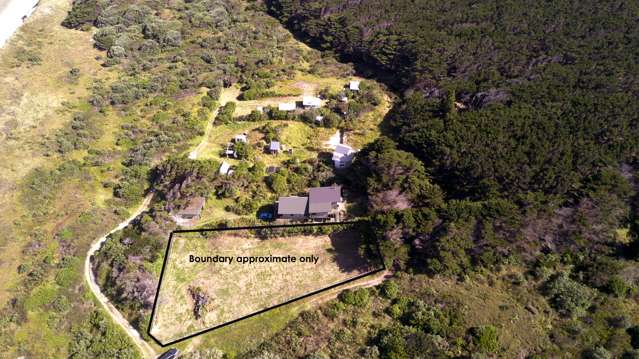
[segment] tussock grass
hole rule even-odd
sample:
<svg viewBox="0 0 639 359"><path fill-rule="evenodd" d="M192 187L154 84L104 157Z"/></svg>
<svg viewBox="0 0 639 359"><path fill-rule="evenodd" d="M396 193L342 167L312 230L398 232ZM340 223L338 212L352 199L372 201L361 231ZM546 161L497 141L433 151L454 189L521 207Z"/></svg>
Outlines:
<svg viewBox="0 0 639 359"><path fill-rule="evenodd" d="M349 232L327 235L301 235L261 239L245 231L209 233L203 238L181 235L174 238L167 262L164 278L159 295L152 331L157 337L167 341L230 321L342 281L370 270L365 260L357 252L359 242L354 234ZM197 255L250 256L291 255L296 257L314 255L319 257L317 264L298 263L265 263L241 264L234 261L230 264L210 263L189 263L189 254ZM193 303L188 290L193 287L201 288L210 297L201 319L197 320L193 313Z"/></svg>

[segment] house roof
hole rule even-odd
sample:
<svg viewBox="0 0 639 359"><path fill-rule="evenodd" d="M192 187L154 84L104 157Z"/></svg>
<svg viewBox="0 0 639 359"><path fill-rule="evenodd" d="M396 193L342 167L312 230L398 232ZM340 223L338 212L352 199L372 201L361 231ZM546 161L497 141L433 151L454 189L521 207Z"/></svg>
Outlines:
<svg viewBox="0 0 639 359"><path fill-rule="evenodd" d="M331 186L329 187L317 187L309 189L309 213L317 213L330 212L334 203L341 202L341 186Z"/></svg>
<svg viewBox="0 0 639 359"><path fill-rule="evenodd" d="M280 150L280 143L277 141L273 141L270 143L269 150L273 151L278 150Z"/></svg>
<svg viewBox="0 0 639 359"><path fill-rule="evenodd" d="M334 151L332 158L333 161L338 161L342 163L349 163L353 161L354 157L354 152L353 152L349 154L343 154L335 152Z"/></svg>
<svg viewBox="0 0 639 359"><path fill-rule="evenodd" d="M357 91L359 90L360 82L361 81L359 81L354 80L349 82L349 89L352 90Z"/></svg>
<svg viewBox="0 0 639 359"><path fill-rule="evenodd" d="M288 197L280 197L278 201L278 215L305 215L308 201L308 197L290 196Z"/></svg>
<svg viewBox="0 0 639 359"><path fill-rule="evenodd" d="M240 141L242 142L246 142L247 140L247 135L245 134L239 134L234 136L234 141L236 142Z"/></svg>
<svg viewBox="0 0 639 359"><path fill-rule="evenodd" d="M321 99L317 97L313 96L303 96L303 102L302 100L303 106L308 106L319 107L321 104Z"/></svg>
<svg viewBox="0 0 639 359"><path fill-rule="evenodd" d="M294 111L296 108L296 103L294 102L287 102L285 103L279 103L278 105L278 109L281 111Z"/></svg>
<svg viewBox="0 0 639 359"><path fill-rule="evenodd" d="M351 147L347 145L341 144L337 144L335 149L334 152L337 153L344 155L354 152L354 149Z"/></svg>
<svg viewBox="0 0 639 359"><path fill-rule="evenodd" d="M205 198L203 197L195 197L190 200L185 208L181 209L178 213L178 215L183 216L198 216L200 215L205 203Z"/></svg>

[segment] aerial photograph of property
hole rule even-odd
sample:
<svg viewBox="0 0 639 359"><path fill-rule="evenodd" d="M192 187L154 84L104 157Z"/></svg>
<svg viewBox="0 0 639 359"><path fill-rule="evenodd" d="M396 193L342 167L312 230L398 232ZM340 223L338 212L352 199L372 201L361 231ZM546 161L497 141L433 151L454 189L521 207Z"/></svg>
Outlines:
<svg viewBox="0 0 639 359"><path fill-rule="evenodd" d="M0 359L291 359L502 359L639 359L639 1L337 0L0 0Z"/></svg>

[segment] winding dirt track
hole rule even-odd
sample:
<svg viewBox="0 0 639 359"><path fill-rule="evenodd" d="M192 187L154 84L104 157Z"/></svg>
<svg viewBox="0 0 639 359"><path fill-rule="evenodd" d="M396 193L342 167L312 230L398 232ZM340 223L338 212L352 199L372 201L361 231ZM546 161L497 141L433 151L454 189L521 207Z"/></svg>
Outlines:
<svg viewBox="0 0 639 359"><path fill-rule="evenodd" d="M147 195L141 205L125 220L106 234L93 242L87 254L84 269L84 275L91 291L111 317L127 334L133 341L139 349L144 358L156 358L158 354L155 351L141 336L139 332L134 328L101 291L99 286L91 269L91 258L100 248L110 235L123 229L131 223L135 218L148 209L153 197L152 193ZM213 128L213 122L219 110L219 106L212 114L210 119L207 124L204 135L201 140L188 155L188 159L197 159L200 153L207 146L209 134ZM388 273L385 273L363 282L356 282L342 288L343 289L358 287L367 287L376 285L385 279ZM239 91L232 88L223 90L220 96L220 107L225 105L228 101L235 101ZM333 298L338 294L335 292L320 296L310 301L309 303L322 302ZM261 103L255 102L259 105L266 105Z"/></svg>
<svg viewBox="0 0 639 359"><path fill-rule="evenodd" d="M126 227L132 221L143 212L147 210L154 194L147 195L141 205L132 213L130 217L123 221L119 225L103 236L97 239L92 243L85 260L84 273L89 288L104 308L110 315L115 322L126 332L136 345L144 358L154 358L158 356L153 348L143 339L138 331L130 325L130 324L101 291L99 286L91 269L91 258L100 248L110 235Z"/></svg>
<svg viewBox="0 0 639 359"><path fill-rule="evenodd" d="M206 127L205 132L201 140L198 144L189 154L188 158L195 160L198 156L201 151L206 147L210 133L213 128L213 124L221 107L225 105L231 101L236 101L239 94L239 89L232 87L233 88L223 89L220 95L218 108L211 115Z"/></svg>
<svg viewBox="0 0 639 359"><path fill-rule="evenodd" d="M134 328L101 291L99 286L91 269L91 259L96 252L100 249L102 245L108 238L112 234L123 229L127 226L144 211L148 210L150 204L153 197L153 193L149 193L145 198L141 205L125 220L120 223L108 233L97 239L92 243L85 260L84 271L84 276L91 291L111 317L127 334L139 349L144 358L156 358L157 354L153 348L143 339L138 331ZM217 115L218 109L212 115L208 122L204 135L199 143L189 155L189 159L197 159L200 151L206 146L209 134L212 128L212 123ZM222 92L220 100L221 106L236 98L237 94L229 90Z"/></svg>

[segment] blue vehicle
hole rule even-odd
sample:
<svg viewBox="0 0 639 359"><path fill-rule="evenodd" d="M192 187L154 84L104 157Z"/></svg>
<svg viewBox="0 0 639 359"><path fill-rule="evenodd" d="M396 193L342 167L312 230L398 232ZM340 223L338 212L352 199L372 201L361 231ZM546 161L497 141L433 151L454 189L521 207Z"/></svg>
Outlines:
<svg viewBox="0 0 639 359"><path fill-rule="evenodd" d="M273 214L270 212L262 212L258 214L258 218L262 220L271 220L273 218Z"/></svg>
<svg viewBox="0 0 639 359"><path fill-rule="evenodd" d="M167 351L158 357L158 359L174 359L178 357L179 351L176 349L174 348Z"/></svg>

